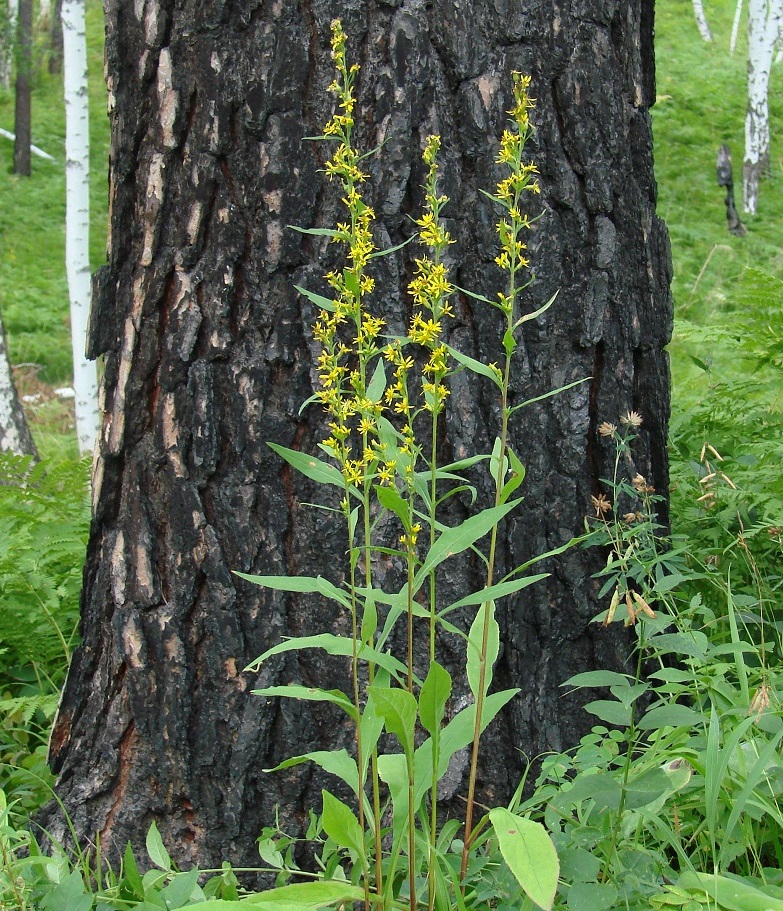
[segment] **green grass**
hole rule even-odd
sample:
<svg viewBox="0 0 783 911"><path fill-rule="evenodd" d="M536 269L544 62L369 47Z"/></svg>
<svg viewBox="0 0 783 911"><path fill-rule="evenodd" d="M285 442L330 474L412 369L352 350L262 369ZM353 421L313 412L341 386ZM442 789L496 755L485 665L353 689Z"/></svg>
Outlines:
<svg viewBox="0 0 783 911"><path fill-rule="evenodd" d="M12 362L38 365L38 377L43 382L58 385L70 383L71 367L68 294L64 263L65 227L65 199L64 154L65 123L61 75L49 75L47 67L48 32L36 31L34 56L36 62L33 99L33 143L56 158L52 163L33 155L31 179L12 175L13 143L0 137L0 305L7 330ZM103 82L102 9L98 2L87 0L88 65L90 78L91 202L91 262L94 269L105 260L107 205L108 120L106 114L106 90ZM0 126L14 132L14 95L0 89Z"/></svg>

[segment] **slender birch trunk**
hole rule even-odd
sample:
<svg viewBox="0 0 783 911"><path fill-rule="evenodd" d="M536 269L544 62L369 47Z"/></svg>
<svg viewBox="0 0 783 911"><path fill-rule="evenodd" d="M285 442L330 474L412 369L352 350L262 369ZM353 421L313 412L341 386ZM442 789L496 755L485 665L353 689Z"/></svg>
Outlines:
<svg viewBox="0 0 783 911"><path fill-rule="evenodd" d="M692 0L693 10L700 36L706 42L712 42L712 35L706 17L703 4L703 0Z"/></svg>
<svg viewBox="0 0 783 911"><path fill-rule="evenodd" d="M8 353L7 343L1 313L0 316L0 451L9 451L19 455L31 455L37 459L37 451L31 434L28 427L22 406L19 400L13 379Z"/></svg>
<svg viewBox="0 0 783 911"><path fill-rule="evenodd" d="M13 66L13 50L18 8L18 0L8 0L7 5L0 0L0 39L0 85L7 90L11 88L11 79Z"/></svg>
<svg viewBox="0 0 783 911"><path fill-rule="evenodd" d="M730 54L733 55L735 51L738 37L743 5L743 0L737 0L730 41Z"/></svg>
<svg viewBox="0 0 783 911"><path fill-rule="evenodd" d="M749 0L748 13L748 104L745 127L745 155L743 173L743 192L744 212L756 215L759 183L761 177L769 167L769 148L770 144L768 98L769 79L775 45L783 18L783 0Z"/></svg>
<svg viewBox="0 0 783 911"><path fill-rule="evenodd" d="M85 353L87 326L91 299L91 287L89 261L89 131L86 44L84 0L63 0L62 11L64 58L64 89L66 116L66 265L69 290L74 374L76 425L79 448L82 453L92 451L98 431L97 370L94 362L88 360Z"/></svg>

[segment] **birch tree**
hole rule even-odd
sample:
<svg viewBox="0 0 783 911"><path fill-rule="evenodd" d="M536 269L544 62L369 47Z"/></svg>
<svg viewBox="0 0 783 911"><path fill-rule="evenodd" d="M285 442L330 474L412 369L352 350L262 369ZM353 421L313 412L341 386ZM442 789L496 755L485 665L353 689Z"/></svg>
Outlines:
<svg viewBox="0 0 783 911"><path fill-rule="evenodd" d="M97 373L96 364L88 359L85 352L91 293L89 258L89 130L86 40L84 0L63 0L62 10L64 60L64 90L66 117L66 267L69 290L74 374L76 428L80 452L92 451L98 428Z"/></svg>
<svg viewBox="0 0 783 911"><path fill-rule="evenodd" d="M19 455L31 455L37 458L37 451L26 421L25 415L14 384L8 352L7 341L1 314L0 315L0 451L9 451Z"/></svg>
<svg viewBox="0 0 783 911"><path fill-rule="evenodd" d="M775 46L783 18L783 0L748 0L748 103L745 126L745 155L743 173L743 194L744 212L756 215L759 180L769 167L770 144L768 99L770 74Z"/></svg>
<svg viewBox="0 0 783 911"><path fill-rule="evenodd" d="M703 0L692 0L694 14L699 32L702 39L706 42L712 42L712 36L710 28L706 18L703 4Z"/></svg>

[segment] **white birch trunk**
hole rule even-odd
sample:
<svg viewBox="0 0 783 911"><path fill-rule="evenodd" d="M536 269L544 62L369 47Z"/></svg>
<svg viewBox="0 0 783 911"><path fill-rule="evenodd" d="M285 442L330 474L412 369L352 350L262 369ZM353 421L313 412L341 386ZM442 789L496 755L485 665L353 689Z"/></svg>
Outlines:
<svg viewBox="0 0 783 911"><path fill-rule="evenodd" d="M712 42L712 35L706 17L703 5L703 0L692 0L693 10L700 36L706 42Z"/></svg>
<svg viewBox="0 0 783 911"><path fill-rule="evenodd" d="M52 11L52 7L51 0L39 0L38 13L38 20L39 24L48 24L49 23Z"/></svg>
<svg viewBox="0 0 783 911"><path fill-rule="evenodd" d="M19 455L32 455L37 458L36 448L29 430L13 379L2 318L0 316L0 451L9 451Z"/></svg>
<svg viewBox="0 0 783 911"><path fill-rule="evenodd" d="M730 43L730 54L733 55L735 51L737 42L742 11L743 4L743 0L737 0L732 28Z"/></svg>
<svg viewBox="0 0 783 911"><path fill-rule="evenodd" d="M749 0L748 11L748 104L745 127L745 154L743 172L743 204L745 213L756 214L759 180L768 167L770 142L768 99L769 79L775 45L783 18L783 0Z"/></svg>
<svg viewBox="0 0 783 911"><path fill-rule="evenodd" d="M7 11L0 12L0 21L2 28L0 35L0 85L7 90L11 88L11 80L13 65L13 52L16 29L16 24L18 9L18 0L7 0Z"/></svg>
<svg viewBox="0 0 783 911"><path fill-rule="evenodd" d="M92 451L97 436L99 416L97 389L97 366L85 356L87 326L90 308L91 288L89 261L89 132L87 66L84 0L63 0L62 8L65 106L66 114L66 266L69 289L74 376L76 427L80 453Z"/></svg>

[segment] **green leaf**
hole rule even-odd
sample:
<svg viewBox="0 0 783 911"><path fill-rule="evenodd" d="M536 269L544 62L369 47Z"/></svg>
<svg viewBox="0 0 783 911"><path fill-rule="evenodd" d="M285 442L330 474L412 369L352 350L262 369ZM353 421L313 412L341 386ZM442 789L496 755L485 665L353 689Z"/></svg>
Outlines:
<svg viewBox="0 0 783 911"><path fill-rule="evenodd" d="M356 760L345 749L340 750L315 750L311 753L304 753L300 756L292 756L271 769L264 769L263 772L279 772L305 762L313 762L331 775L335 775L347 784L354 794L358 793L359 787L359 773L356 767Z"/></svg>
<svg viewBox="0 0 783 911"><path fill-rule="evenodd" d="M323 236L332 238L339 237L341 233L333 229L321 228L305 228L294 225L287 225L288 228L302 234L314 236Z"/></svg>
<svg viewBox="0 0 783 911"><path fill-rule="evenodd" d="M346 607L350 607L350 599L347 593L322 577L298 576L272 576L247 574L235 570L233 574L254 584L278 590L303 593L317 593Z"/></svg>
<svg viewBox="0 0 783 911"><path fill-rule="evenodd" d="M638 721L637 726L640 730L655 730L665 727L701 727L704 720L701 714L688 706L676 704L661 706L650 710Z"/></svg>
<svg viewBox="0 0 783 911"><path fill-rule="evenodd" d="M525 475L525 470L524 466L514 452L507 446L507 455L511 468L511 477L504 483L501 493L500 502L505 503L513 492L523 483Z"/></svg>
<svg viewBox="0 0 783 911"><path fill-rule="evenodd" d="M141 874L140 874L130 842L129 842L125 850L123 858L123 884L128 886L132 892L134 898L140 901L144 898L144 893Z"/></svg>
<svg viewBox="0 0 783 911"><path fill-rule="evenodd" d="M456 361L473 372L489 379L493 382L498 389L502 390L503 384L502 380L493 369L479 361L472 358L462 353L450 346L446 345L447 350Z"/></svg>
<svg viewBox="0 0 783 911"><path fill-rule="evenodd" d="M609 724L626 727L631 724L631 708L616 701L606 700L597 700L589 703L584 706L585 710Z"/></svg>
<svg viewBox="0 0 783 911"><path fill-rule="evenodd" d="M396 736L400 743L406 756L412 757L414 750L414 740L417 711L416 698L410 693L399 688L368 686L368 693L372 694L376 712L382 716L387 730Z"/></svg>
<svg viewBox="0 0 783 911"><path fill-rule="evenodd" d="M161 891L160 896L164 902L167 909L178 909L190 904L192 898L203 897L203 893L197 884L201 871L196 868L186 872L176 874L168 885Z"/></svg>
<svg viewBox="0 0 783 911"><path fill-rule="evenodd" d="M610 775L603 772L578 775L570 789L564 789L559 792L553 802L560 807L574 807L586 800L593 800L598 807L614 809L619 808L622 796L622 789L619 783Z"/></svg>
<svg viewBox="0 0 783 911"><path fill-rule="evenodd" d="M344 693L338 690L325 690L318 688L292 684L287 685L278 685L252 690L253 695L264 696L276 696L311 701L320 701L332 703L340 707L353 719L357 719L356 708Z"/></svg>
<svg viewBox="0 0 783 911"><path fill-rule="evenodd" d="M347 882L330 880L317 880L312 882L294 883L251 895L239 901L229 901L213 900L197 905L199 911L312 911L321 908L363 900L364 894L362 889Z"/></svg>
<svg viewBox="0 0 783 911"><path fill-rule="evenodd" d="M339 846L351 850L356 854L360 861L364 861L365 848L364 843L364 834L352 810L341 801L326 790L322 791L323 804L322 823L324 830Z"/></svg>
<svg viewBox="0 0 783 911"><path fill-rule="evenodd" d="M445 714L445 707L451 694L452 680L448 671L435 661L431 661L427 676L422 686L419 696L419 714L422 725L426 731L434 736L436 731L439 731Z"/></svg>
<svg viewBox="0 0 783 911"><path fill-rule="evenodd" d="M549 835L541 824L514 814L502 807L491 809L489 814L504 860L526 894L544 911L550 911L554 902L559 874L559 864L556 850Z"/></svg>
<svg viewBox="0 0 783 911"><path fill-rule="evenodd" d="M322 461L315 456L298 451L273 443L266 444L298 471L318 483L332 485L344 490L345 484L343 476L337 468Z"/></svg>
<svg viewBox="0 0 783 911"><path fill-rule="evenodd" d="M379 403L386 389L386 376L383 358L379 357L377 361L375 370L366 391L366 395L369 400L375 403Z"/></svg>
<svg viewBox="0 0 783 911"><path fill-rule="evenodd" d="M508 409L509 416L519 410L569 390L583 383L590 381L593 377L586 377L557 388L519 403Z"/></svg>
<svg viewBox="0 0 783 911"><path fill-rule="evenodd" d="M639 809L657 801L660 797L671 792L671 782L669 777L663 769L657 768L648 771L629 783L625 786L626 798L626 808L631 809Z"/></svg>
<svg viewBox="0 0 783 911"><path fill-rule="evenodd" d="M375 489L378 500L383 507L397 516L401 521L405 529L408 530L410 526L410 512L409 505L405 499L401 496L396 488L391 486L377 485Z"/></svg>
<svg viewBox="0 0 783 911"><path fill-rule="evenodd" d="M326 310L333 313L336 309L334 300L317 294L295 284L294 288L300 293L321 309Z"/></svg>
<svg viewBox="0 0 783 911"><path fill-rule="evenodd" d="M525 588L534 583L549 577L550 573L539 573L531 576L509 581L501 582L466 596L450 605L439 613L439 617L445 616L449 613L461 607L485 603L489 600L497 600L507 595L512 594Z"/></svg>
<svg viewBox="0 0 783 911"><path fill-rule="evenodd" d="M263 662L272 656L290 651L296 651L317 648L323 649L327 653L334 656L353 657L353 640L348 637L343 637L330 633L324 633L312 636L292 638L282 642L270 649L250 664L246 670L257 670ZM359 643L359 651L360 659L373 663L386 669L393 677L402 678L407 675L407 669L400 661L390 654L383 653L363 643Z"/></svg>
<svg viewBox="0 0 783 911"><path fill-rule="evenodd" d="M593 688L609 686L619 686L624 685L629 686L631 678L627 675L607 670L600 670L580 673L569 678L560 686L568 686L577 688L586 687Z"/></svg>
<svg viewBox="0 0 783 911"><path fill-rule="evenodd" d="M155 822L153 821L147 834L146 839L146 849L151 861L158 867L167 871L172 871L172 864L171 859L162 841L159 831Z"/></svg>
<svg viewBox="0 0 783 911"><path fill-rule="evenodd" d="M463 551L474 544L483 537L522 501L515 500L505 504L487 509L467 519L458 526L444 530L428 553L414 580L414 592L418 590L433 569L450 557Z"/></svg>
<svg viewBox="0 0 783 911"><path fill-rule="evenodd" d="M521 316L514 325L514 330L524 323L537 319L540 316L553 304L559 293L558 289L544 305L528 314Z"/></svg>
<svg viewBox="0 0 783 911"><path fill-rule="evenodd" d="M606 911L615 907L617 896L617 888L611 883L585 882L576 882L569 888L567 903L570 911Z"/></svg>
<svg viewBox="0 0 783 911"><path fill-rule="evenodd" d="M679 888L705 893L721 908L730 911L783 911L783 899L775 898L748 882L711 873L685 872L676 883Z"/></svg>
<svg viewBox="0 0 783 911"><path fill-rule="evenodd" d="M474 696L478 699L480 686L483 690L482 695L486 695L491 683L493 675L493 667L499 653L500 643L500 635L499 626L495 618L495 605L493 601L483 603L476 615L469 631L467 649L467 675L470 688ZM484 632L485 624L487 629L486 650L482 655L482 646L484 642ZM482 664L485 665L483 688L480 680Z"/></svg>

